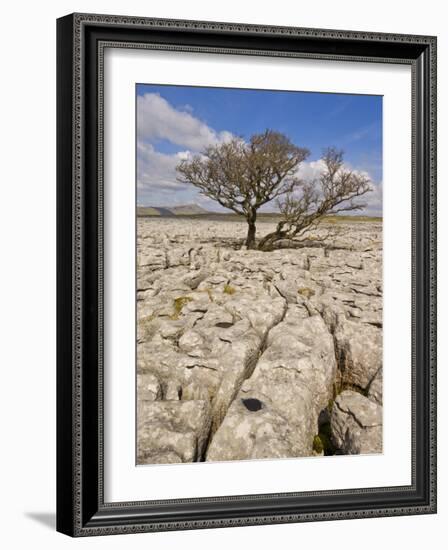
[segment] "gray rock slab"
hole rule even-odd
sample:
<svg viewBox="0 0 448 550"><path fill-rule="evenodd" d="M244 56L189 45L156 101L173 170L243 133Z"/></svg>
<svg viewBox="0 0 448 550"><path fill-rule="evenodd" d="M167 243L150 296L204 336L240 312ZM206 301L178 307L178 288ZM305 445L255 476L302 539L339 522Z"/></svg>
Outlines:
<svg viewBox="0 0 448 550"><path fill-rule="evenodd" d="M332 440L336 447L345 454L359 454L382 453L382 406L356 392L346 390L341 393L334 402L331 417Z"/></svg>
<svg viewBox="0 0 448 550"><path fill-rule="evenodd" d="M177 462L193 462L200 459L204 450L209 434L211 419L208 401L139 401L138 406L138 438L137 457L140 464L150 463Z"/></svg>

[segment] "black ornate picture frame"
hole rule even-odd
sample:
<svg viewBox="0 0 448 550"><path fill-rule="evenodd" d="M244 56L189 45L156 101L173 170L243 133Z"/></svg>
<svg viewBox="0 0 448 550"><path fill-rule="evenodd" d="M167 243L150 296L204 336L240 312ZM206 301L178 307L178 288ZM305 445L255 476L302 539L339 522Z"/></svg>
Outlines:
<svg viewBox="0 0 448 550"><path fill-rule="evenodd" d="M57 21L57 238L58 301L57 312L57 530L71 536L82 536L342 519L436 513L436 37L190 21L84 14L72 14ZM111 45L123 48L149 48L174 51L206 52L348 61L407 64L412 70L412 328L412 484L407 486L271 494L223 496L154 501L149 491L146 501L110 503L104 501L103 460L103 299L103 63L104 49Z"/></svg>

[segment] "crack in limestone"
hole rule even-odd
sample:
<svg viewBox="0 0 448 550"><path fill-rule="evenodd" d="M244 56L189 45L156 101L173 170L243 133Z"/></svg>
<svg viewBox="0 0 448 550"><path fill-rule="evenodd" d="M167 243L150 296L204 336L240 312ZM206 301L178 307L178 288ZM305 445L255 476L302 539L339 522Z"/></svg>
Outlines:
<svg viewBox="0 0 448 550"><path fill-rule="evenodd" d="M352 283L351 285L347 285L347 287L357 294L366 295L364 296L373 297L380 297L382 296L378 293L364 291L360 289L357 289Z"/></svg>
<svg viewBox="0 0 448 550"><path fill-rule="evenodd" d="M343 372L345 368L345 355L340 350L335 336L337 321L334 323L327 322L322 314L317 309L317 313L320 315L333 339L333 347L335 359L337 367L337 374L335 379L333 382L334 387L341 387L339 394L343 389L342 381L343 377ZM382 365L380 365L366 387L366 389L355 385L351 385L350 389L366 397L368 396L368 392L372 383L382 368ZM367 324L374 325L374 323L362 323Z"/></svg>
<svg viewBox="0 0 448 550"><path fill-rule="evenodd" d="M209 365L202 364L198 363L199 364L187 365L186 364L185 368L190 369L197 368L201 368L210 370L214 371L218 371L218 369Z"/></svg>
<svg viewBox="0 0 448 550"><path fill-rule="evenodd" d="M224 413L221 416L221 420L217 422L216 418L212 418L212 421L207 440L202 454L201 461L205 461L205 457L212 442L214 437L225 418L229 409L234 401L244 382L251 377L257 366L260 358L266 349L268 337L272 329L282 323L288 310L288 303L285 299L285 306L281 318L268 329L266 331L261 341L257 351L254 355L253 360L249 361L244 372L245 374L241 379L238 384L236 384L231 398ZM251 327L255 329L250 321Z"/></svg>
<svg viewBox="0 0 448 550"><path fill-rule="evenodd" d="M380 365L373 376L372 377L366 387L365 391L365 395L368 396L369 391L372 384L382 369L382 365Z"/></svg>
<svg viewBox="0 0 448 550"><path fill-rule="evenodd" d="M299 374L303 371L297 367L290 367L283 365L278 365L273 367L273 370L280 369L282 369L288 371L293 371Z"/></svg>
<svg viewBox="0 0 448 550"><path fill-rule="evenodd" d="M381 422L369 424L363 424L361 420L358 419L354 412L349 409L345 409L343 408L335 401L334 405L338 408L341 412L346 414L353 418L358 425L363 429L367 429L372 428L379 426L383 425L382 424Z"/></svg>
<svg viewBox="0 0 448 550"><path fill-rule="evenodd" d="M282 323L285 317L289 307L286 298L285 301L285 307L282 315L278 322L272 325L266 332L262 340L258 351L258 355L254 363L253 367L247 375L242 381L236 393L239 391L244 381L251 377L256 368L260 358L266 349L267 347L267 343L268 337L271 331L277 326ZM232 402L235 401L233 397Z"/></svg>

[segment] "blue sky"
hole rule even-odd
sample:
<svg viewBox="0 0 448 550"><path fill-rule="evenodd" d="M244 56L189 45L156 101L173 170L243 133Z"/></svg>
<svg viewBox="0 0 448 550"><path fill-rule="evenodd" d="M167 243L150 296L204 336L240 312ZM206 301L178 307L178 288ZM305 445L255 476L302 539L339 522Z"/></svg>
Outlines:
<svg viewBox="0 0 448 550"><path fill-rule="evenodd" d="M301 169L304 176L313 177L318 167L323 147L335 146L344 150L344 160L350 168L368 173L374 185L374 191L365 199L369 204L368 213L381 215L382 206L382 96L374 96L301 92L151 85L137 85L137 175L138 203L143 205L170 206L177 204L197 203L210 210L220 210L219 206L198 194L195 188L176 181L175 167L180 159L199 152L206 146L224 140L231 134L247 139L254 133L259 133L269 128L285 133L294 143L311 151L311 155Z"/></svg>

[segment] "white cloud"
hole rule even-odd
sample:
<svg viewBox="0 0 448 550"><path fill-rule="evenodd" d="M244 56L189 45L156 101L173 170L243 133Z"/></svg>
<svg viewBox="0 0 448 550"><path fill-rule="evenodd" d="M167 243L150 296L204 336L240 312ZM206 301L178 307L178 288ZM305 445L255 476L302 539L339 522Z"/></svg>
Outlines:
<svg viewBox="0 0 448 550"><path fill-rule="evenodd" d="M354 215L359 215L363 214L370 215L382 215L382 183L374 183L370 175L367 171L357 170L348 164L346 162L343 166L344 169L352 170L356 173L366 175L371 181L371 186L372 190L359 199L359 202L368 204L366 208L362 210L353 212ZM300 165L297 173L300 178L306 181L311 181L318 178L325 169L325 165L322 159L315 161L305 162Z"/></svg>
<svg viewBox="0 0 448 550"><path fill-rule="evenodd" d="M176 190L189 188L189 186L176 180L176 167L180 160L188 158L191 154L187 151L183 151L171 155L157 152L151 144L143 143L138 143L137 148L137 181L138 189L155 189Z"/></svg>
<svg viewBox="0 0 448 550"><path fill-rule="evenodd" d="M198 152L205 147L219 142L228 140L232 135L229 131L217 132L200 120L192 115L189 108L184 107L184 110L177 110L167 101L158 94L148 93L137 97L137 116L138 136L140 141L148 141L160 139L165 139L175 144Z"/></svg>
<svg viewBox="0 0 448 550"><path fill-rule="evenodd" d="M383 206L383 195L382 182L374 183L371 185L372 191L365 195L365 201L367 205L366 209L362 213L367 215L378 216L382 216Z"/></svg>
<svg viewBox="0 0 448 550"><path fill-rule="evenodd" d="M320 160L307 162L307 161L303 162L299 167L297 174L298 177L306 181L311 181L315 179L318 179L324 170L325 169L325 165L322 159L318 159Z"/></svg>
<svg viewBox="0 0 448 550"><path fill-rule="evenodd" d="M177 181L176 167L182 159L187 159L207 146L229 140L233 135L227 131L217 132L192 114L193 108L187 104L180 109L176 109L167 101L158 94L148 93L137 98L137 120L138 130L137 153L137 178L138 196L141 203L152 203L156 198L170 204L174 204L180 196L198 202L198 191L190 185ZM162 153L156 150L157 140L166 140L179 147L186 149L173 154Z"/></svg>

